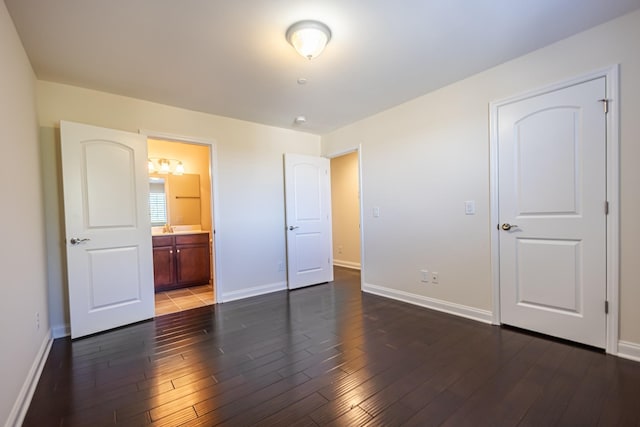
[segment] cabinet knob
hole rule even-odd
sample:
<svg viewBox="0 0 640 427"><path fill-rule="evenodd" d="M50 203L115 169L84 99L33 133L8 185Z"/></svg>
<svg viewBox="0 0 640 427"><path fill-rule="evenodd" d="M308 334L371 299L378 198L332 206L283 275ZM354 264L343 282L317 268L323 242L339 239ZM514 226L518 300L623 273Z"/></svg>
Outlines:
<svg viewBox="0 0 640 427"><path fill-rule="evenodd" d="M173 250L170 250L169 253L172 254L173 254Z"/></svg>
<svg viewBox="0 0 640 427"><path fill-rule="evenodd" d="M180 249L177 249L177 253L180 253Z"/></svg>

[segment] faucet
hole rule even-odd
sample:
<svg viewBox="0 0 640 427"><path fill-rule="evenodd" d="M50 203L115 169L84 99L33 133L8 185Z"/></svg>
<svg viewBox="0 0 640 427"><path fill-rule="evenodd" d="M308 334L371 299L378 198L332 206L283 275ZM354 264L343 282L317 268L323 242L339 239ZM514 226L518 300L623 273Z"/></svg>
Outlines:
<svg viewBox="0 0 640 427"><path fill-rule="evenodd" d="M173 227L168 224L165 224L163 231L165 233L173 233L174 231Z"/></svg>

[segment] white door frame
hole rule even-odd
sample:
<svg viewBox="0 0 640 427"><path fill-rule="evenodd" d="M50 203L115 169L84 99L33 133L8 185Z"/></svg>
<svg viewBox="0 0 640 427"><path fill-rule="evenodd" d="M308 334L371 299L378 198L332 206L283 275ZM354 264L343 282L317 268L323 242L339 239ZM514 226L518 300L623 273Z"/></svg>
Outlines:
<svg viewBox="0 0 640 427"><path fill-rule="evenodd" d="M360 284L361 290L363 289L365 272L364 234L363 198L362 175L362 144L357 144L359 145L340 151L332 152L324 156L331 159L355 152L357 152L358 160L358 176L359 206L360 236Z"/></svg>
<svg viewBox="0 0 640 427"><path fill-rule="evenodd" d="M498 180L498 110L500 106L574 85L605 76L608 105L608 113L606 117L607 158L606 160L607 200L609 204L609 212L607 216L606 237L607 266L606 289L606 299L608 303L609 311L606 317L606 352L614 355L618 353L619 326L619 221L620 211L619 188L620 184L619 99L619 64L597 70L575 78L490 103L490 188L491 218L491 260L493 296L492 324L500 325L500 282L499 231L497 227L499 219Z"/></svg>
<svg viewBox="0 0 640 427"><path fill-rule="evenodd" d="M219 250L219 236L215 231L219 229L219 211L213 208L219 207L218 198L218 172L217 149L216 141L211 139L193 137L162 132L144 129L139 129L139 133L143 135L148 139L156 139L207 146L210 146L209 172L211 183L210 207L212 224L211 237L212 241L213 271L213 294L215 303L219 303L223 302L218 297L225 294L221 291L222 285L219 280L220 275L219 273L221 266Z"/></svg>

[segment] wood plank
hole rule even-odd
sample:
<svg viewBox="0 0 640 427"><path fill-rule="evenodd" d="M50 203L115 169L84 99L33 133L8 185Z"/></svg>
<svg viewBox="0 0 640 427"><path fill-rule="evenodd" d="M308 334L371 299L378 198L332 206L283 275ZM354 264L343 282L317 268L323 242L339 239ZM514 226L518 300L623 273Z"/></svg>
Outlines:
<svg viewBox="0 0 640 427"><path fill-rule="evenodd" d="M174 426L255 425L270 426L365 425L370 426L427 425L640 425L640 363L619 359L587 348L512 329L492 326L360 292L360 276L354 271L336 268L335 282L176 313L75 341L55 339L24 422L24 426Z"/></svg>

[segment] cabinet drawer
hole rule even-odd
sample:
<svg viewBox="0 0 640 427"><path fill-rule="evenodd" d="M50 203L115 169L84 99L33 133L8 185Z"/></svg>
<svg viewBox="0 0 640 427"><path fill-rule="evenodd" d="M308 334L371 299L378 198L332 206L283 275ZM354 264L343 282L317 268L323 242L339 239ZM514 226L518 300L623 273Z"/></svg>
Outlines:
<svg viewBox="0 0 640 427"><path fill-rule="evenodd" d="M168 246L172 246L173 244L173 236L153 236L152 239L152 243L153 247Z"/></svg>
<svg viewBox="0 0 640 427"><path fill-rule="evenodd" d="M195 234L175 235L175 245L196 244L201 244L205 243L208 244L209 240L209 233L200 233L199 234Z"/></svg>

